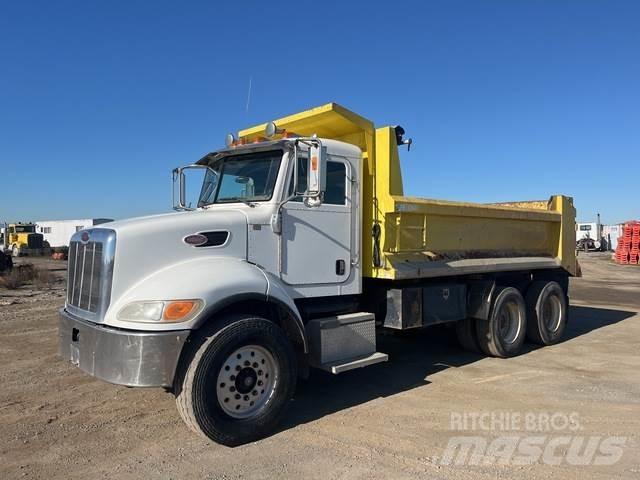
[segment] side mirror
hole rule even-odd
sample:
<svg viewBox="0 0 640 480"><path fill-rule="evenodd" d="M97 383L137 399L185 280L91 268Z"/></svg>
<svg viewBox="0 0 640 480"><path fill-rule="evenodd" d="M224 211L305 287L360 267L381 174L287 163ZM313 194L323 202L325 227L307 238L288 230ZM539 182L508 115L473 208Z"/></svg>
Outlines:
<svg viewBox="0 0 640 480"><path fill-rule="evenodd" d="M315 141L311 143L309 150L309 163L307 185L307 195L311 197L315 197L318 204L322 201L322 196L326 189L326 148L322 147L321 142Z"/></svg>
<svg viewBox="0 0 640 480"><path fill-rule="evenodd" d="M183 170L180 168L179 177L179 204L180 208L190 208L186 204L186 178Z"/></svg>
<svg viewBox="0 0 640 480"><path fill-rule="evenodd" d="M173 198L173 210L187 210L188 208L186 204L186 181L182 166L178 168L176 168L172 171L173 189L172 200ZM177 196L176 193L176 186L177 188Z"/></svg>
<svg viewBox="0 0 640 480"><path fill-rule="evenodd" d="M194 210L200 203L203 198L207 198L215 187L215 183L211 185L206 183L207 171L215 172L209 166L194 164L176 168L172 172L173 187L172 198L174 210ZM191 178L187 181L188 175ZM186 187L189 182L189 189Z"/></svg>

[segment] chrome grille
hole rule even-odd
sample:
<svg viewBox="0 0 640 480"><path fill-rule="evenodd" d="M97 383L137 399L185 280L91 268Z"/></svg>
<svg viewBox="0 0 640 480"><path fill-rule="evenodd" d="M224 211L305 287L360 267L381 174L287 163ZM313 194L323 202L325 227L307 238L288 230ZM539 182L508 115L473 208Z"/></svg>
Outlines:
<svg viewBox="0 0 640 480"><path fill-rule="evenodd" d="M71 242L69 252L69 279L67 297L68 304L90 312L97 312L99 297L99 293L101 288L102 276L102 265L103 247L101 243L93 242L88 242L85 244L78 242Z"/></svg>
<svg viewBox="0 0 640 480"><path fill-rule="evenodd" d="M66 307L68 311L91 320L97 321L101 320L110 302L111 285L115 244L115 231L106 229L93 229L76 233L71 240L69 250L68 275ZM85 242L79 240L83 233L89 235L89 240Z"/></svg>

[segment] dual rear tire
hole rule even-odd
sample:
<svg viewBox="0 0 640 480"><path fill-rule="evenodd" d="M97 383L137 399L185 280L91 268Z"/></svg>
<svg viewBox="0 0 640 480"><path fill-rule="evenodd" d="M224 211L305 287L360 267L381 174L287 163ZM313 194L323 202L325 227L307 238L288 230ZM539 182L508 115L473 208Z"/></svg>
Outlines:
<svg viewBox="0 0 640 480"><path fill-rule="evenodd" d="M558 283L554 282L546 282L540 281L533 283L527 291L526 297L527 311L527 337L530 342L541 345L552 345L558 343L561 339L565 329L567 321L567 301L565 293Z"/></svg>
<svg viewBox="0 0 640 480"><path fill-rule="evenodd" d="M489 318L485 320L475 319L466 319L459 322L456 329L459 342L466 350L501 358L506 358L519 354L526 339L540 345L553 345L561 340L567 322L567 300L563 289L557 282L537 281L530 285L524 298L518 289L511 287L498 287L494 293Z"/></svg>
<svg viewBox="0 0 640 480"><path fill-rule="evenodd" d="M520 352L526 336L526 311L525 302L521 294L515 287L503 287L493 294L495 295L489 318L485 321L476 321L476 331L478 343L481 349L486 355L503 358L514 356Z"/></svg>

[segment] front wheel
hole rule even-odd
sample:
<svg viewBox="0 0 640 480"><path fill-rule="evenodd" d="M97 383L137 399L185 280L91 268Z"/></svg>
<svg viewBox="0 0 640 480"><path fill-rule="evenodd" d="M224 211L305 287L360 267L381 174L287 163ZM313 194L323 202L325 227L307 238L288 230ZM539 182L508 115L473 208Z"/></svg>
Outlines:
<svg viewBox="0 0 640 480"><path fill-rule="evenodd" d="M221 330L211 334L199 334L190 356L177 376L176 397L178 410L186 424L194 431L221 444L233 446L253 441L271 433L277 425L295 389L296 377L296 363L294 351L284 332L274 323L260 317L240 316L224 321L227 325Z"/></svg>

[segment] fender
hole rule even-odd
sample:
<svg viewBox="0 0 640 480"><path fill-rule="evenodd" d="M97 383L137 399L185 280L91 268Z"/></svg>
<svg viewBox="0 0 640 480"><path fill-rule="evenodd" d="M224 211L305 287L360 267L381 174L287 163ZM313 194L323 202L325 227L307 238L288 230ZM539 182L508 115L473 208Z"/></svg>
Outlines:
<svg viewBox="0 0 640 480"><path fill-rule="evenodd" d="M268 283L267 290L267 297L269 301L274 301L278 303L292 316L295 321L303 342L304 352L308 353L308 346L305 327L300 313L294 301L288 293L284 285L277 277L270 273L264 272L266 278Z"/></svg>
<svg viewBox="0 0 640 480"><path fill-rule="evenodd" d="M488 320L493 296L495 290L496 284L495 280L477 280L468 282L467 287L467 313L468 317L481 320Z"/></svg>
<svg viewBox="0 0 640 480"><path fill-rule="evenodd" d="M268 281L260 268L241 259L225 257L211 257L192 259L167 266L140 280L118 298L113 298L104 319L104 323L115 327L138 330L157 331L195 329L212 312L216 310L216 306L237 295L252 294L267 300ZM149 322L133 322L118 320L117 312L132 301L173 300L179 299L200 299L204 301L204 308L196 317L186 322L175 323ZM295 310L298 319L300 314Z"/></svg>
<svg viewBox="0 0 640 480"><path fill-rule="evenodd" d="M241 259L225 257L212 257L205 259L194 259L168 266L139 281L120 298L112 302L106 314L104 323L111 326L129 329L153 331L196 329L215 313L232 304L248 300L258 300L273 303L286 313L293 322L302 342L304 353L309 351L303 322L297 306L277 279L256 266ZM117 312L127 304L134 301L173 300L178 299L202 299L205 304L199 315L187 322L177 323L128 322L117 319Z"/></svg>

